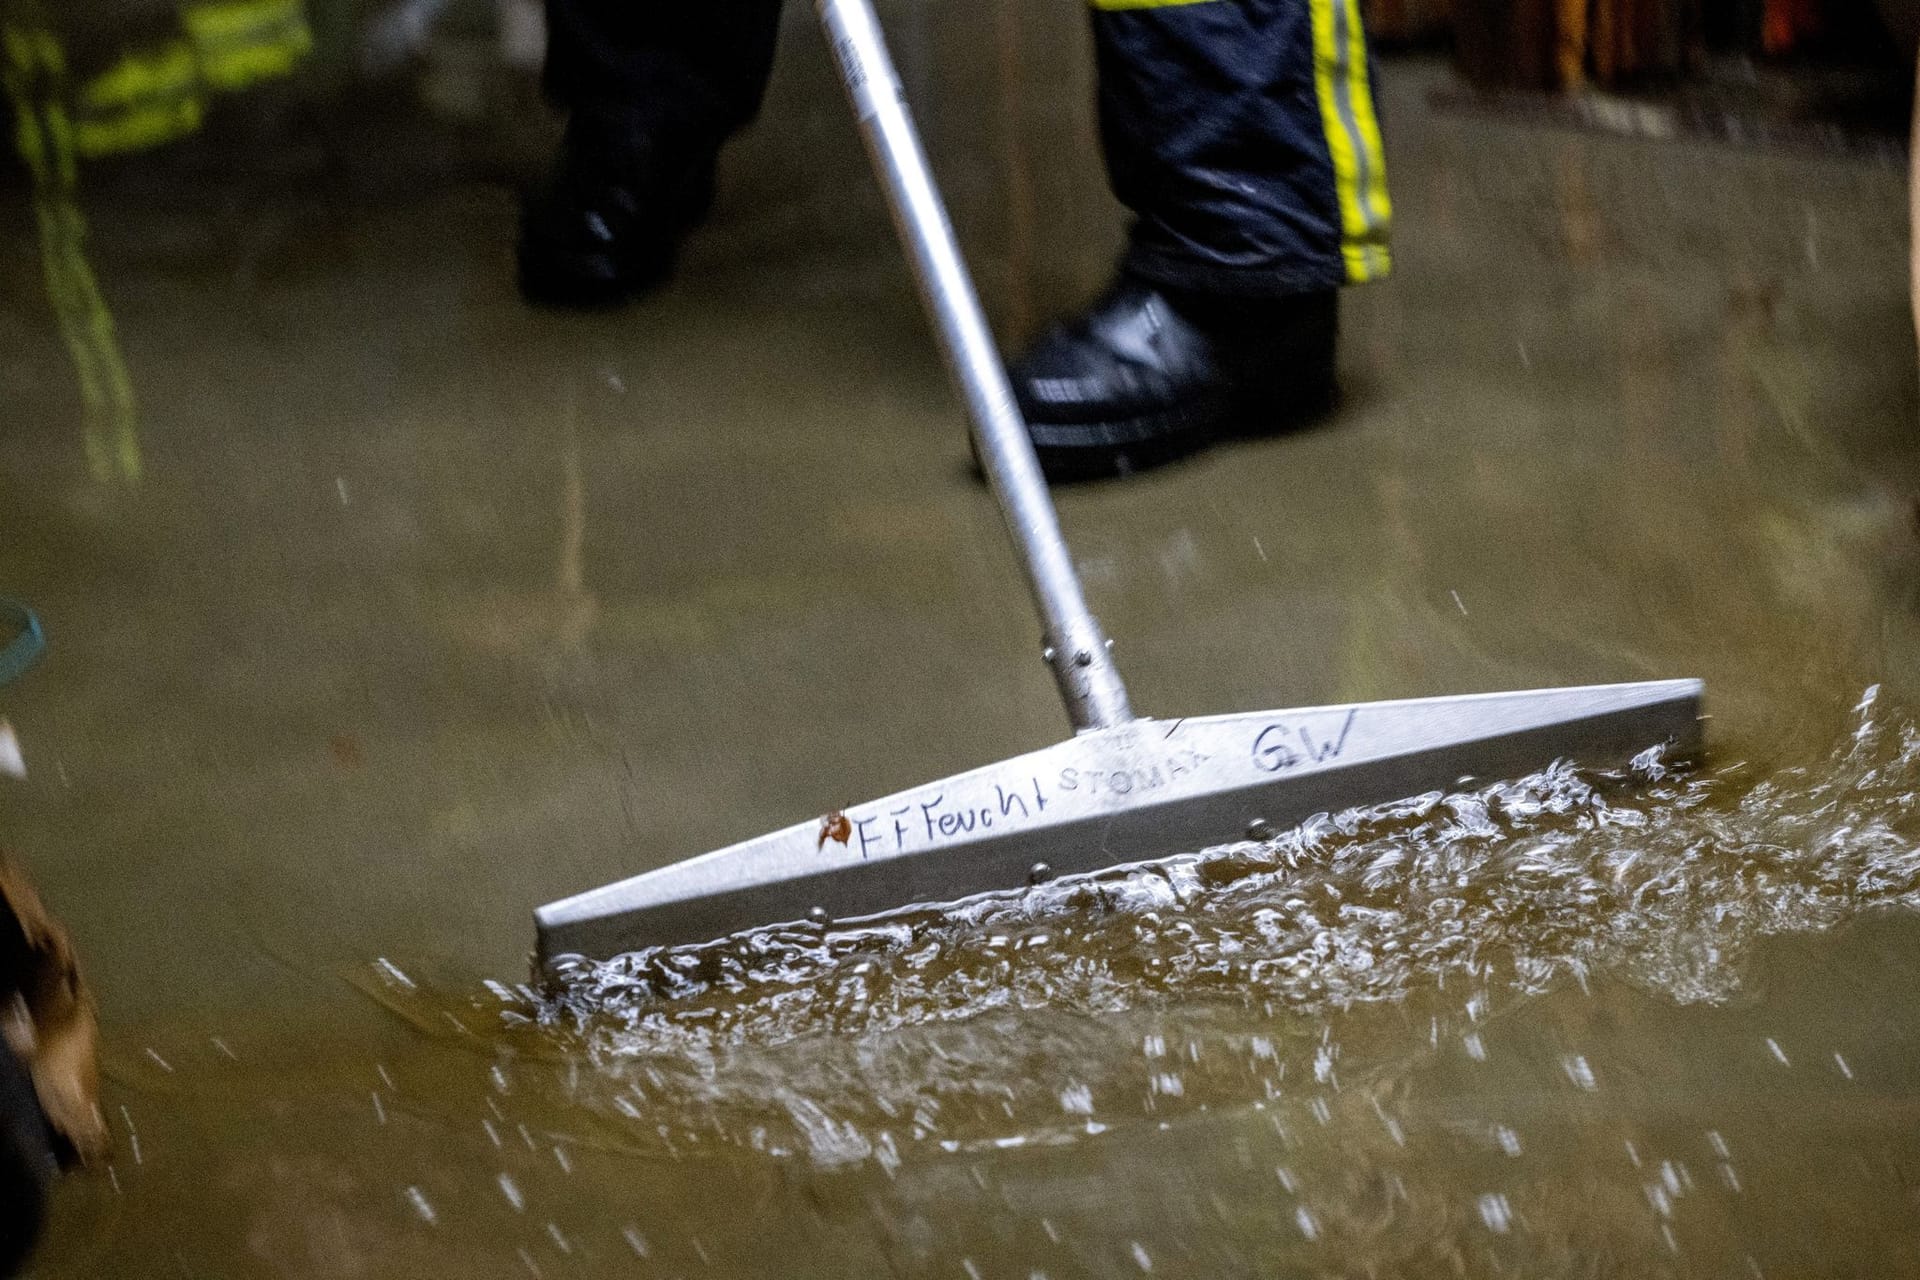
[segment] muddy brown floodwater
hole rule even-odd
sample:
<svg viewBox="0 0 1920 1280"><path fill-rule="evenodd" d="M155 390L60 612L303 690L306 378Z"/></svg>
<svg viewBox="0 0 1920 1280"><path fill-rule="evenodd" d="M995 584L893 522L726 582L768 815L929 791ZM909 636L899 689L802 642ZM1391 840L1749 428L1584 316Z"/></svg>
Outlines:
<svg viewBox="0 0 1920 1280"><path fill-rule="evenodd" d="M1920 546L1903 173L1873 161L1596 137L1435 111L1436 64L1390 58L1380 72L1397 216L1397 276L1345 301L1344 404L1322 427L1062 498L1063 521L1141 709L1160 716L1687 674L1709 684L1709 753L1610 777L1559 767L1487 790L1329 817L1274 841L853 933L797 932L574 969L554 992L523 986L535 903L1054 740L1064 733L1023 595L808 12L794 5L765 119L728 154L718 208L664 294L616 314L534 314L512 292L510 171L547 139L442 127L403 110L319 122L267 155L196 148L88 172L77 207L87 234L42 241L25 191L0 189L0 590L40 609L49 658L0 697L29 776L0 784L0 833L73 931L101 1001L112 1169L62 1186L36 1276L300 1278L1336 1276L1920 1276ZM1009 340L1098 288L1121 230L1092 147L1081 12L1006 2L987 25L967 6L882 6L989 305Z"/></svg>
<svg viewBox="0 0 1920 1280"><path fill-rule="evenodd" d="M1810 767L1584 774L1566 766L1473 793L1431 795L1317 821L1280 838L846 932L802 929L568 967L558 988L437 982L384 959L353 976L398 1031L376 1047L253 1038L152 1046L118 1113L130 1148L111 1179L70 1197L51 1274L578 1275L1910 1275L1920 1183L1920 726L1868 699L1850 736Z"/></svg>

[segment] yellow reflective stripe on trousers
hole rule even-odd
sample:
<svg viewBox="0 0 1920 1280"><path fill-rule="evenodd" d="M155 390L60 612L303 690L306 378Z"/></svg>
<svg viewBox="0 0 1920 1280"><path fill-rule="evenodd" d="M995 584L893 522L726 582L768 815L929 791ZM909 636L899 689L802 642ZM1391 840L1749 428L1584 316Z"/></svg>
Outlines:
<svg viewBox="0 0 1920 1280"><path fill-rule="evenodd" d="M1355 120L1360 130L1362 151L1367 159L1363 198L1377 228L1383 268L1387 257L1386 242L1391 222L1391 204L1387 190L1384 145L1376 112L1361 16L1357 0L1346 0L1352 74L1352 96Z"/></svg>
<svg viewBox="0 0 1920 1280"><path fill-rule="evenodd" d="M96 481L138 483L143 471L135 395L117 340L114 322L82 247L87 225L70 192L59 196L39 195L34 202L40 227L45 284L74 367L82 399L84 444L90 474Z"/></svg>
<svg viewBox="0 0 1920 1280"><path fill-rule="evenodd" d="M36 100L49 99L64 80L65 62L61 47L51 34L43 30L8 26L0 31L0 49L6 60L0 67L0 84L13 108L16 147L37 186L57 181L70 186L78 179L69 152L52 145L40 114L32 108ZM55 172L60 159L65 159L64 172Z"/></svg>
<svg viewBox="0 0 1920 1280"><path fill-rule="evenodd" d="M39 75L64 76L66 71L64 52L57 39L47 30L35 28L7 27L0 34L0 45L4 50L7 60L9 77Z"/></svg>
<svg viewBox="0 0 1920 1280"><path fill-rule="evenodd" d="M302 0L218 0L184 7L180 16L198 55L202 77L211 88L228 91L242 89L264 80L286 76L313 48L313 38Z"/></svg>
<svg viewBox="0 0 1920 1280"><path fill-rule="evenodd" d="M192 49L184 41L174 40L154 50L126 53L112 68L89 79L80 88L78 101L81 108L93 110L122 109L158 99L175 97L191 93L196 85L197 68Z"/></svg>
<svg viewBox="0 0 1920 1280"><path fill-rule="evenodd" d="M196 131L203 118L198 66L191 47L178 39L156 49L127 53L111 68L82 84L75 98L74 139L78 153L89 156L115 154L158 146Z"/></svg>
<svg viewBox="0 0 1920 1280"><path fill-rule="evenodd" d="M84 116L73 122L74 144L79 155L99 157L155 148L194 133L201 125L205 113L198 95L190 95L174 101L145 105L109 116Z"/></svg>
<svg viewBox="0 0 1920 1280"><path fill-rule="evenodd" d="M1315 88L1330 153L1342 225L1342 252L1349 280L1360 283L1386 276L1391 264L1386 244L1391 212L1385 186L1383 147L1372 105L1357 0L1309 0L1313 36Z"/></svg>

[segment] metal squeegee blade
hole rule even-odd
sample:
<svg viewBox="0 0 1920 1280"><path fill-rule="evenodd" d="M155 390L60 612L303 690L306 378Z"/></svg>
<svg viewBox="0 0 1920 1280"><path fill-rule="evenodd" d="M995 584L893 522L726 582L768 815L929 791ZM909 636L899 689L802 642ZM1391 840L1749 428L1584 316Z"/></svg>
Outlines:
<svg viewBox="0 0 1920 1280"><path fill-rule="evenodd" d="M1700 681L1668 680L1131 722L853 807L546 905L536 912L541 960L572 952L602 957L646 946L709 941L748 929L824 916L841 922L1023 885L1038 862L1054 875L1085 872L1246 839L1251 828L1284 829L1314 815L1532 771L1562 756L1594 766L1612 765L1661 742L1692 752L1700 744Z"/></svg>

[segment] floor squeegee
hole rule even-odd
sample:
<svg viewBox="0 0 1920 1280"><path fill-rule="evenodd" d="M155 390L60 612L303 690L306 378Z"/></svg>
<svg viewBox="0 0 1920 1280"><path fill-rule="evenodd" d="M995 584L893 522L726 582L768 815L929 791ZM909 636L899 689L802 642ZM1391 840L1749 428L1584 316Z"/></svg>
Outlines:
<svg viewBox="0 0 1920 1280"><path fill-rule="evenodd" d="M1043 647L1075 736L1046 748L852 807L543 906L536 911L539 962L574 953L600 958L645 947L700 943L758 927L804 921L833 924L1244 840L1262 840L1311 816L1455 786L1464 778L1492 780L1526 773L1564 756L1594 766L1618 764L1652 745L1698 749L1702 682L1681 679L1328 706L1159 720L1134 715L1108 641L1085 599L1035 454L907 108L870 0L817 0L818 11L944 352L966 405L977 456L1015 544L1044 628Z"/></svg>

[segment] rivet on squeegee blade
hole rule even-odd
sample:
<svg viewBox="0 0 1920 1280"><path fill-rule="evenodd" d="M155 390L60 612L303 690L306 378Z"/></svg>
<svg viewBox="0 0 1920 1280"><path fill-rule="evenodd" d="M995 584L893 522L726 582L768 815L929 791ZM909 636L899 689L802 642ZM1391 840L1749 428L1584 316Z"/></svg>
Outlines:
<svg viewBox="0 0 1920 1280"><path fill-rule="evenodd" d="M869 0L818 0L819 13L968 413L977 455L1015 543L1045 629L1044 651L1078 736L1045 749L854 807L544 906L536 912L540 960L576 953L602 957L647 946L704 942L753 928L804 920L842 922L1246 839L1261 839L1316 813L1372 804L1476 779L1515 777L1562 757L1593 765L1618 764L1647 747L1668 743L1688 753L1700 746L1700 681L1673 680L1359 704L1161 721L1135 718L1103 632L1086 603L1035 455L904 103Z"/></svg>

